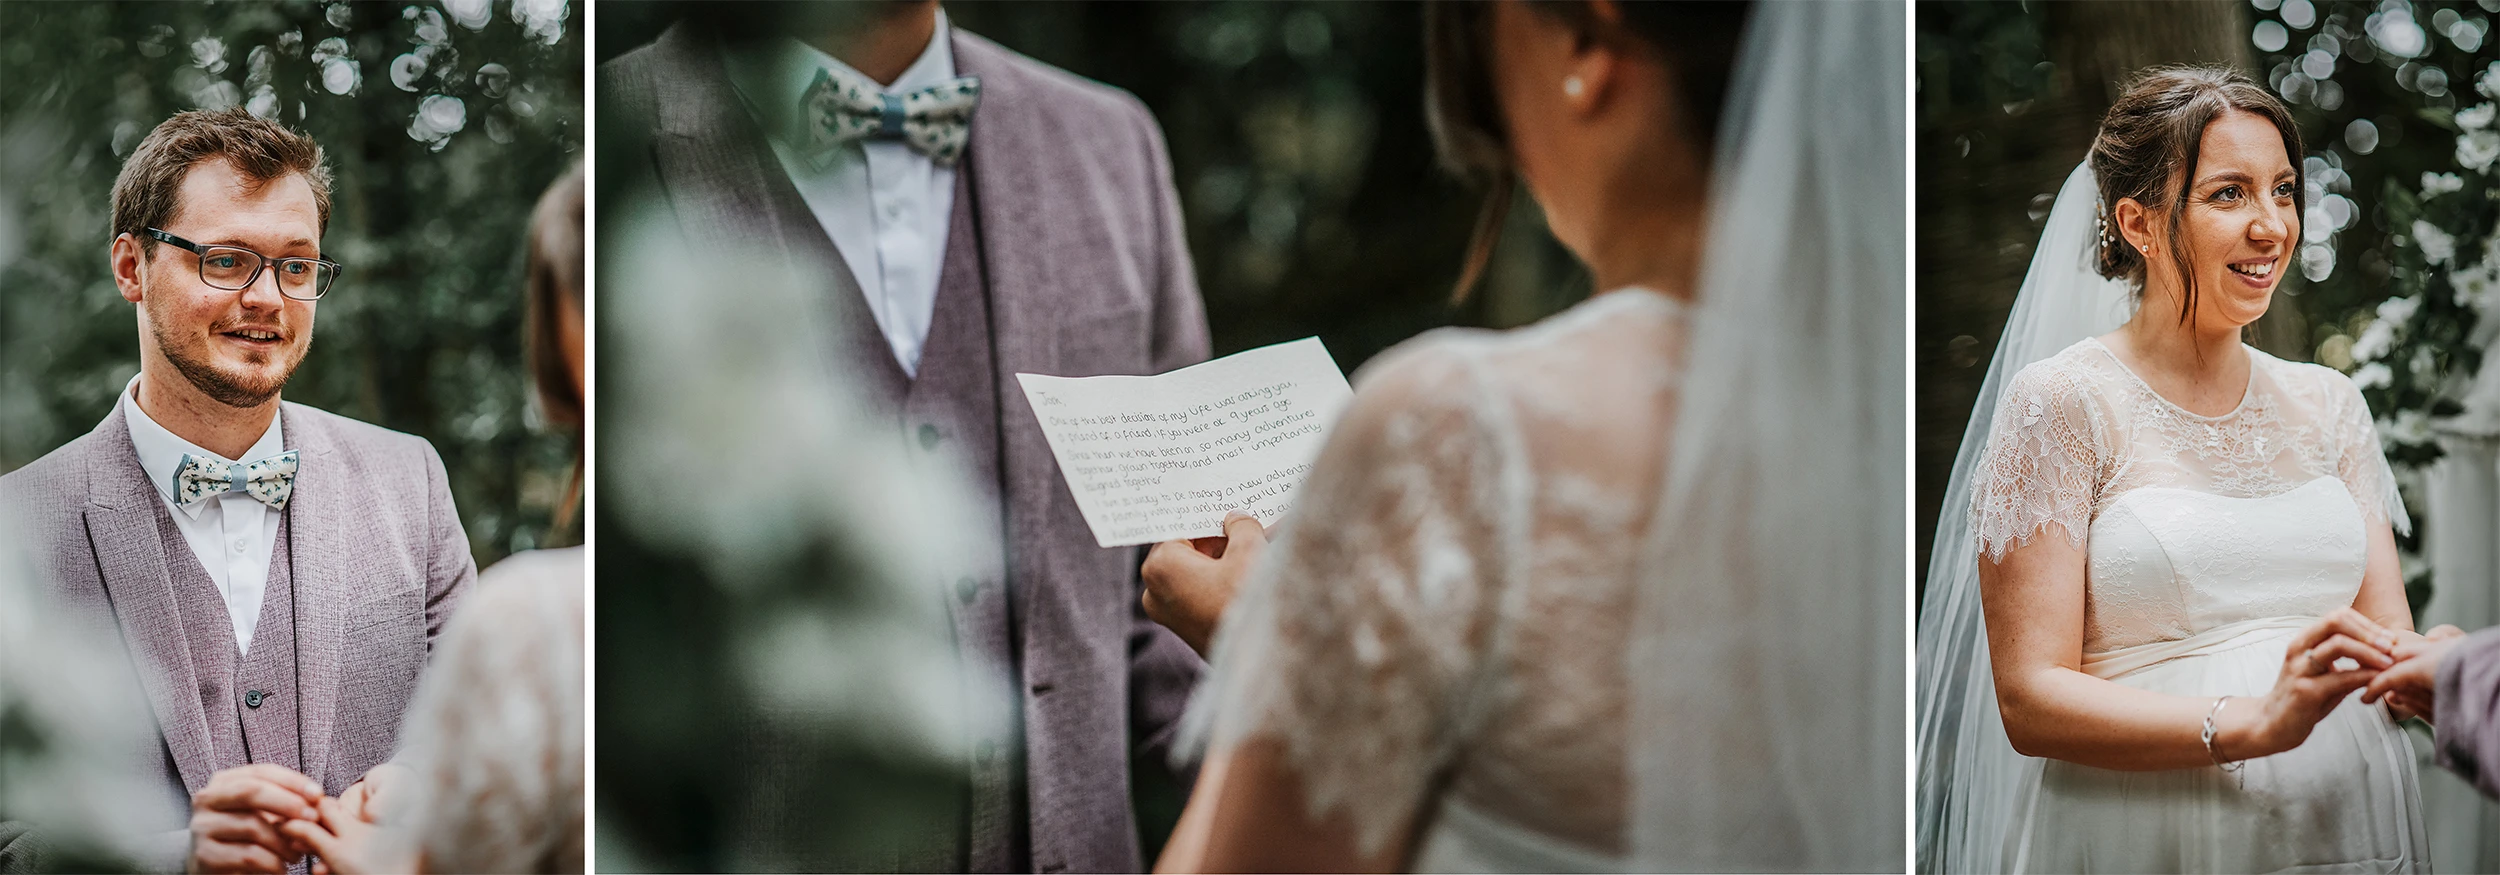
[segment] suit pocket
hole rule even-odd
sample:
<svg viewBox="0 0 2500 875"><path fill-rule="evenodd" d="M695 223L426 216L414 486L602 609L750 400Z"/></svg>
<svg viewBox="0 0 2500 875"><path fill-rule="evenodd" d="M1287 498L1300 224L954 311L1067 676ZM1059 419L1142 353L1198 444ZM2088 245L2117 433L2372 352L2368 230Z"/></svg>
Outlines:
<svg viewBox="0 0 2500 875"><path fill-rule="evenodd" d="M1059 361L1061 376L1123 375L1147 374L1150 368L1151 342L1147 328L1147 315L1143 309L1125 308L1077 315L1066 321L1059 335Z"/></svg>

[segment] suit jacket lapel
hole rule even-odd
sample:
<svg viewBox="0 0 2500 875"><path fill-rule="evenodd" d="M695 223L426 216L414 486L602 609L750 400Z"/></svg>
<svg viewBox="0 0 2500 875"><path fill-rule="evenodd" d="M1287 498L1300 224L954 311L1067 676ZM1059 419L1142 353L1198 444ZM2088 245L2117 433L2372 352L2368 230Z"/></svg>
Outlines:
<svg viewBox="0 0 2500 875"><path fill-rule="evenodd" d="M900 399L908 383L868 309L854 274L775 156L761 128L746 107L720 61L719 46L699 32L679 24L663 34L658 43L687 74L672 85L681 91L659 101L659 133L653 144L656 168L688 239L705 251L740 259L777 254L788 274L830 289L830 305L819 312L858 372L877 383L870 394L881 400Z"/></svg>
<svg viewBox="0 0 2500 875"><path fill-rule="evenodd" d="M126 417L118 405L97 430L96 456L90 467L90 504L84 515L106 592L177 770L188 792L198 792L212 773L213 756L184 623L177 604L158 520L162 498L150 482L130 440Z"/></svg>
<svg viewBox="0 0 2500 875"><path fill-rule="evenodd" d="M1048 171L1035 160L1054 147L1043 140L1049 121L1021 92L1022 82L1003 56L1004 48L957 30L950 36L959 74L981 77L982 99L972 122L966 157L978 210L978 229L992 308L1002 395L1008 399L1010 423L1034 423L1014 372L1060 375L1053 303L1071 299L1052 286L1051 251L1047 205L1036 201L1031 194L1046 189L1042 177Z"/></svg>
<svg viewBox="0 0 2500 875"><path fill-rule="evenodd" d="M288 448L299 452L301 460L285 515L290 550L287 559L294 598L299 732L305 775L328 786L327 759L339 694L344 645L346 600L359 577L350 565L358 545L386 542L379 533L371 532L371 516L353 509L346 495L354 487L333 437L314 417L288 410L283 425ZM362 776L341 776L351 781Z"/></svg>

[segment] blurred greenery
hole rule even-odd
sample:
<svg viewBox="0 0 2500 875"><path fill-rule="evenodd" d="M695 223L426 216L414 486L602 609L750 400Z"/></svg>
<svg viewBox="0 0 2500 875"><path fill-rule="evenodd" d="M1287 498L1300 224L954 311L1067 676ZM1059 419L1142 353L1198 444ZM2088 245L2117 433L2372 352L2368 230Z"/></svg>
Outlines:
<svg viewBox="0 0 2500 875"><path fill-rule="evenodd" d="M0 3L0 232L0 472L17 468L94 427L138 366L135 320L112 286L108 268L110 188L124 156L151 128L177 110L239 104L304 131L323 145L334 172L333 214L322 251L347 269L319 310L315 342L284 397L429 439L442 455L475 554L481 566L516 550L549 545L549 525L572 461L569 440L538 432L522 355L522 265L527 214L541 192L579 158L583 141L581 13L561 0L334 3L258 2Z"/></svg>
<svg viewBox="0 0 2500 875"><path fill-rule="evenodd" d="M2084 4L1925 2L1917 5L1914 161L1918 164L1916 493L1920 515L1919 564L1924 569L1946 482L1984 373L2057 188L2088 148L2098 121L2130 73L2152 64L2228 63L2265 82L2291 105L2309 154L2301 157L2309 183L2300 276L2286 280L2270 312L2251 329L2251 342L2277 356L2350 369L2352 340L2388 295L2395 228L2387 210L2390 187L2410 189L2425 170L2452 170L2455 133L2447 115L2473 102L2472 78L2497 56L2490 31L2500 0L2458 2L2255 0L2251 2L2117 2ZM2416 574L2409 580L2417 609L2427 594L2427 580Z"/></svg>

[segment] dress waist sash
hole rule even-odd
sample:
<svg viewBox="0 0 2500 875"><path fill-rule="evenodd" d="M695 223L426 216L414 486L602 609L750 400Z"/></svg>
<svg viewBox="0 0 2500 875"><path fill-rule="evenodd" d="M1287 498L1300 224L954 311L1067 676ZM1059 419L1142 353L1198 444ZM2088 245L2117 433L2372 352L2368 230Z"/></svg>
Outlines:
<svg viewBox="0 0 2500 875"><path fill-rule="evenodd" d="M2226 624L2180 639L2151 642L2098 653L2084 654L2082 670L2096 677L2112 680L2151 666L2185 657L2207 655L2247 645L2251 639L2305 628L2317 621L2317 617L2286 616L2244 620Z"/></svg>

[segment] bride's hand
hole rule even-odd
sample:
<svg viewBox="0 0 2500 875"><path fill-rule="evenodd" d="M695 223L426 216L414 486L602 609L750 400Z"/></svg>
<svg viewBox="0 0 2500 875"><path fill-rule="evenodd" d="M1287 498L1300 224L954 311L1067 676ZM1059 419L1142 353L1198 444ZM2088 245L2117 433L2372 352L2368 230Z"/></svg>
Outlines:
<svg viewBox="0 0 2500 875"><path fill-rule="evenodd" d="M2335 610L2300 632L2291 640L2275 687L2250 710L2227 708L2223 720L2238 724L2229 744L2217 739L2216 748L2228 759L2250 759L2290 750L2304 742L2316 724L2327 716L2345 697L2367 685L2379 672L2394 664L2395 633L2348 607ZM2350 670L2338 670L2336 663L2347 658L2356 663ZM2227 716L2237 710L2238 718Z"/></svg>
<svg viewBox="0 0 2500 875"><path fill-rule="evenodd" d="M1225 537L1161 542L1151 548L1140 570L1145 584L1141 602L1148 617L1174 631L1184 642L1204 656L1222 614L1242 577L1266 544L1266 531L1255 518L1235 510L1223 522Z"/></svg>

